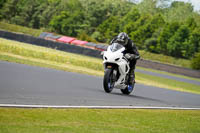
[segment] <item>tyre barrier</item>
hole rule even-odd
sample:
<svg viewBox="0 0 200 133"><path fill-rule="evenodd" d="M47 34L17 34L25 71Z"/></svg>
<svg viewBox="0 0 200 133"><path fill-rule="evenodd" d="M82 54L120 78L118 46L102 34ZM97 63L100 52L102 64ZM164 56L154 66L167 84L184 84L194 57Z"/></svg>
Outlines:
<svg viewBox="0 0 200 133"><path fill-rule="evenodd" d="M101 58L101 54L100 56L101 51L96 50L87 48L74 45L68 44L69 43L58 42L48 39L41 38L39 37L35 37L23 34L11 32L6 31L2 30L0 30L0 37L8 39L17 41L31 44L45 47L59 50L72 53L80 54L89 56L94 57Z"/></svg>

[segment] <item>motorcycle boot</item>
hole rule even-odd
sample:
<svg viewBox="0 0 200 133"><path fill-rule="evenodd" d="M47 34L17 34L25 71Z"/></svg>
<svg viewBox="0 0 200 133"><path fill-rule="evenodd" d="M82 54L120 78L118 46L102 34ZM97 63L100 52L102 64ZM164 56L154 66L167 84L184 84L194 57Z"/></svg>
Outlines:
<svg viewBox="0 0 200 133"><path fill-rule="evenodd" d="M135 69L134 68L130 70L129 75L128 84L132 86L133 86L133 85L135 82Z"/></svg>

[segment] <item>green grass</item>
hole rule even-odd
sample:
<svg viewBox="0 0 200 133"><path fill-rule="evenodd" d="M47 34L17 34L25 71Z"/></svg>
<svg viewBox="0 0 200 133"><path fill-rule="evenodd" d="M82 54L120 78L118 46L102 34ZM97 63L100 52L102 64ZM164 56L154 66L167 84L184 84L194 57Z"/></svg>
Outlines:
<svg viewBox="0 0 200 133"><path fill-rule="evenodd" d="M10 53L21 56L31 58L42 59L48 61L53 61L55 62L68 64L76 66L80 66L96 70L103 70L102 64L102 60L100 59L93 58L76 54L68 53L52 49L33 45L29 45L27 44L14 41L12 41L4 39L0 39L0 51L3 52Z"/></svg>
<svg viewBox="0 0 200 133"><path fill-rule="evenodd" d="M74 72L82 73L86 74L99 76L103 76L103 69L102 60L100 59L70 53L62 52L57 50L31 45L19 42L3 39L0 38L0 60L8 61L13 62L31 65L45 67L50 68L67 71ZM194 84L186 83L174 80L144 74L137 72L136 75L136 81L137 83L141 83L147 85L153 86L170 89L187 92L195 93L200 94L200 86Z"/></svg>
<svg viewBox="0 0 200 133"><path fill-rule="evenodd" d="M0 29L2 29L8 31L21 33L37 37L43 32L42 30L38 29L27 28L27 27L17 25L5 23L6 22L0 22Z"/></svg>
<svg viewBox="0 0 200 133"><path fill-rule="evenodd" d="M107 109L103 110L97 109L20 109L4 108L0 108L0 133L20 133L24 132L31 133L40 133L38 132L47 133L109 133L170 133L199 133L200 131L199 122L200 124L200 111L189 110L185 111L179 110L149 110L135 109L137 110L129 109Z"/></svg>

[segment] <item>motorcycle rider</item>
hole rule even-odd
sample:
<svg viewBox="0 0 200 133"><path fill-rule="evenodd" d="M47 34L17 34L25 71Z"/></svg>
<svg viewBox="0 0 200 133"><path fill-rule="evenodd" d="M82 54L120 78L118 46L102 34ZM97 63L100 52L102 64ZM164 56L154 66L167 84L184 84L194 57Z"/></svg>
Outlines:
<svg viewBox="0 0 200 133"><path fill-rule="evenodd" d="M110 43L110 44L117 43L118 43L124 46L125 48L126 49L124 53L126 58L130 61L129 67L130 66L129 76L128 83L129 85L133 85L135 82L135 66L138 58L139 60L140 56L135 44L133 42L128 36L125 32L122 32L120 33L115 37L114 37Z"/></svg>

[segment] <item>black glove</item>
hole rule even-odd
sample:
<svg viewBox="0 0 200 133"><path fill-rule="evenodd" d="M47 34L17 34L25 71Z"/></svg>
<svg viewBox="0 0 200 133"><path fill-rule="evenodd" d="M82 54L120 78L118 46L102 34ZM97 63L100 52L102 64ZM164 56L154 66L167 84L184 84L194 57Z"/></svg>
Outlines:
<svg viewBox="0 0 200 133"><path fill-rule="evenodd" d="M127 53L126 52L125 56L128 60L132 60L135 59L136 60L140 58L140 56L138 55Z"/></svg>
<svg viewBox="0 0 200 133"><path fill-rule="evenodd" d="M134 54L127 53L126 52L125 57L129 60L135 59L135 55Z"/></svg>

